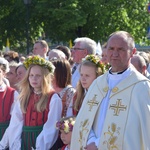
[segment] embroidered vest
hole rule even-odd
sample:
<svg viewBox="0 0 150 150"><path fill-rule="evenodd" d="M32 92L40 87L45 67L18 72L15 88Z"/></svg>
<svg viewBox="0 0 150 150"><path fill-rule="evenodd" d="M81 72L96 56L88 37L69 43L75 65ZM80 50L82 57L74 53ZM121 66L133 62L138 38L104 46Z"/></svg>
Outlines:
<svg viewBox="0 0 150 150"><path fill-rule="evenodd" d="M33 93L31 95L29 99L29 102L27 107L27 111L24 115L24 120L25 118L24 125L25 126L40 126L44 124L47 120L49 109L49 105L51 98L54 93L55 92L52 92L49 97L48 104L47 102L47 107L44 111L40 112L37 112L35 108L35 104L39 99L41 97L39 97Z"/></svg>
<svg viewBox="0 0 150 150"><path fill-rule="evenodd" d="M14 92L15 90L13 88L9 87L8 86L4 92L0 92L0 108L1 106L0 111L0 123L4 123L9 122L11 115L10 117L10 112L12 104L14 100Z"/></svg>
<svg viewBox="0 0 150 150"><path fill-rule="evenodd" d="M35 148L36 139L40 133L42 131L43 127L44 124L47 120L49 109L49 104L51 100L52 95L56 92L52 91L54 92L51 92L48 100L47 107L43 112L37 112L35 109L35 102L39 100L40 97L36 97L36 96L33 92L31 95L29 99L28 108L27 106L27 111L24 115L24 120L25 118L24 125L22 135L22 139L21 150L31 150L31 147ZM33 100L36 98L36 101Z"/></svg>

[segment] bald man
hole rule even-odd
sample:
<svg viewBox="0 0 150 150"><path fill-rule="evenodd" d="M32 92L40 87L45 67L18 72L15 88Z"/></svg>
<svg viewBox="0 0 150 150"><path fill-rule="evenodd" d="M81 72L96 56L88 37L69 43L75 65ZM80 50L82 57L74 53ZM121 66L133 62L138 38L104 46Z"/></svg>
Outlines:
<svg viewBox="0 0 150 150"><path fill-rule="evenodd" d="M150 79L150 75L147 70L147 66L145 61L143 57L139 55L135 55L131 58L131 62L133 65L137 70L138 71L142 74L149 79Z"/></svg>

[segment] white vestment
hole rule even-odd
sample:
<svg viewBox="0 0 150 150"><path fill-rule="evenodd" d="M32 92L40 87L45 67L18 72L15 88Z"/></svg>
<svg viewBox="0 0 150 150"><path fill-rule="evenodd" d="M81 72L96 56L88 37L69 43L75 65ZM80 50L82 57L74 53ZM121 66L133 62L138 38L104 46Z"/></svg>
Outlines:
<svg viewBox="0 0 150 150"><path fill-rule="evenodd" d="M87 144L87 141L91 139L88 138L93 138L98 142L97 146L99 150L150 150L150 84L149 80L139 73L134 69L133 69L128 76L121 81L117 84L111 89L108 83L108 72L101 76L96 79L92 84L89 89L83 102L82 106L76 119L76 122L73 129L71 144L71 150L84 150L84 148ZM109 99L107 108L106 113L104 117L103 122L99 122L100 118L99 117L104 108L101 106L106 97L110 91L108 99ZM88 136L91 134L93 136ZM102 130L99 129L102 127Z"/></svg>

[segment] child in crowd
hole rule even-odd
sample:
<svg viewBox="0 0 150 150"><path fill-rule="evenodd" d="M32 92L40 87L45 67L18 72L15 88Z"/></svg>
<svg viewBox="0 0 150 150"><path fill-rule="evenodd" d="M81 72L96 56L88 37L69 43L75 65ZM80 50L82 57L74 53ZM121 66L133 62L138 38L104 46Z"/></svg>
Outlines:
<svg viewBox="0 0 150 150"><path fill-rule="evenodd" d="M47 61L43 58L39 56L31 56L24 61L24 64L27 70L25 77L21 81L19 85L20 87L20 91L19 100L16 104L13 110L11 120L8 129L7 135L4 134L3 138L0 143L4 150L8 145L10 150L29 150L33 149L40 150L47 150L51 148L57 140L58 136L58 132L55 127L55 122L61 118L62 108L62 104L61 100L58 95L53 91L51 84L52 74L54 70L54 67L51 62Z"/></svg>
<svg viewBox="0 0 150 150"><path fill-rule="evenodd" d="M61 134L61 139L65 145L60 149L63 150L68 150L70 149L71 139L72 132L75 121L75 117L73 116L69 116L71 117L66 117L59 119L61 120L56 123L56 128L60 130Z"/></svg>
<svg viewBox="0 0 150 150"><path fill-rule="evenodd" d="M88 90L88 89L93 81L99 76L103 74L105 71L105 65L101 62L99 57L96 55L87 55L83 60L81 64L79 69L80 75L80 79L78 83L76 92L74 96L74 107L73 114L76 115L77 115L79 111L82 104L84 98Z"/></svg>

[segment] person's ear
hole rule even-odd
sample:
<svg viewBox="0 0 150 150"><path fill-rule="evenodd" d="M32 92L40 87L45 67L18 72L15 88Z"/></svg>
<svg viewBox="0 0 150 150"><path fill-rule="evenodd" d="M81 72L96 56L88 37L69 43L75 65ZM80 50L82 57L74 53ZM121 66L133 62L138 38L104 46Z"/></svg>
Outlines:
<svg viewBox="0 0 150 150"><path fill-rule="evenodd" d="M133 56L136 52L136 48L133 48L132 52L131 53L131 57L133 57Z"/></svg>
<svg viewBox="0 0 150 150"><path fill-rule="evenodd" d="M147 68L145 65L142 67L142 71L145 72Z"/></svg>
<svg viewBox="0 0 150 150"><path fill-rule="evenodd" d="M88 50L86 48L84 51L85 56L88 55Z"/></svg>
<svg viewBox="0 0 150 150"><path fill-rule="evenodd" d="M134 54L135 54L137 50L136 49L135 47L132 52Z"/></svg>
<svg viewBox="0 0 150 150"><path fill-rule="evenodd" d="M45 48L43 48L44 53L48 52L47 51L47 49Z"/></svg>

